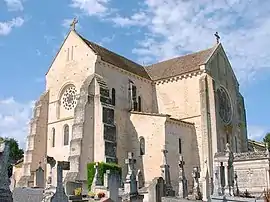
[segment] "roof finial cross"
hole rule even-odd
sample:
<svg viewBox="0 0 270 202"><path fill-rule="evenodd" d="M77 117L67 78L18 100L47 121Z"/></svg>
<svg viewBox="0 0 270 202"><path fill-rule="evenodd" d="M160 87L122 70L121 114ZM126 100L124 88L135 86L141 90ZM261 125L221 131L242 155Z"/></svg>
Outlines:
<svg viewBox="0 0 270 202"><path fill-rule="evenodd" d="M78 24L78 19L75 17L70 25L71 30L73 30L74 32L77 22Z"/></svg>
<svg viewBox="0 0 270 202"><path fill-rule="evenodd" d="M217 31L214 35L216 37L217 45L219 43L220 37Z"/></svg>

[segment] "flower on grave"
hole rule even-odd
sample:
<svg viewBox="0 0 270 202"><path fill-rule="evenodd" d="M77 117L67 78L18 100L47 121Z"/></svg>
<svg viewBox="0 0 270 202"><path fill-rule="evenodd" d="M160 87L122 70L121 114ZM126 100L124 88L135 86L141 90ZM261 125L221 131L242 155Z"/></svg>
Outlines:
<svg viewBox="0 0 270 202"><path fill-rule="evenodd" d="M105 193L101 192L98 193L98 198L102 198L105 197Z"/></svg>
<svg viewBox="0 0 270 202"><path fill-rule="evenodd" d="M96 194L90 191L89 193L88 191L88 195L90 198L94 198Z"/></svg>
<svg viewBox="0 0 270 202"><path fill-rule="evenodd" d="M81 196L82 194L82 188L76 188L74 191L74 195L77 196Z"/></svg>

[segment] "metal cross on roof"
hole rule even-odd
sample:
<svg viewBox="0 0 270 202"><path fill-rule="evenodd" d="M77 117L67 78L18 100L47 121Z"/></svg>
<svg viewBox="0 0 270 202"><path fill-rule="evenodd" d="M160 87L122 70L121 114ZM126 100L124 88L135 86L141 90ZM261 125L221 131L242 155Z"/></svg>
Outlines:
<svg viewBox="0 0 270 202"><path fill-rule="evenodd" d="M75 30L76 26L77 22L78 24L78 19L75 17L70 25L71 30Z"/></svg>
<svg viewBox="0 0 270 202"><path fill-rule="evenodd" d="M217 45L219 43L220 37L217 31L214 35L216 37Z"/></svg>

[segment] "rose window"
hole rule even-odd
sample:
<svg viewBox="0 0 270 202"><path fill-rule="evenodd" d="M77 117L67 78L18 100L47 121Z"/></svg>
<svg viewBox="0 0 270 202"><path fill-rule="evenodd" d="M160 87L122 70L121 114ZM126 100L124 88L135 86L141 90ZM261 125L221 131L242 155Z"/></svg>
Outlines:
<svg viewBox="0 0 270 202"><path fill-rule="evenodd" d="M227 124L231 122L232 116L232 108L229 96L227 92L224 88L223 89L222 87L217 90L218 101L219 103L219 114L224 123L226 123Z"/></svg>
<svg viewBox="0 0 270 202"><path fill-rule="evenodd" d="M62 103L64 107L66 110L70 110L74 108L75 107L77 102L76 101L76 96L77 92L74 86L70 86L72 87L68 87L65 91L62 98Z"/></svg>

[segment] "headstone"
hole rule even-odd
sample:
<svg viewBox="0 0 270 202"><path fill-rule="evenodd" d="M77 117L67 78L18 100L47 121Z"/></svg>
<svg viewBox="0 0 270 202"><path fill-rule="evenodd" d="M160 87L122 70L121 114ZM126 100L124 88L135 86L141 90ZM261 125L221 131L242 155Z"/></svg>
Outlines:
<svg viewBox="0 0 270 202"><path fill-rule="evenodd" d="M193 173L192 174L194 183L193 188L193 190L192 199L196 200L200 200L202 199L201 194L200 188L199 186L199 182L200 174L199 169L198 167L194 167L193 169Z"/></svg>
<svg viewBox="0 0 270 202"><path fill-rule="evenodd" d="M157 177L153 179L148 188L148 193L149 191L148 198L148 202L161 202L162 200L162 196L163 198L166 194L165 186L165 182L163 178L161 177Z"/></svg>
<svg viewBox="0 0 270 202"><path fill-rule="evenodd" d="M68 162L62 161L58 161L57 164L57 184L56 191L53 197L52 198L51 202L68 202L68 198L65 192L63 184L63 170L69 170L70 168L70 163Z"/></svg>
<svg viewBox="0 0 270 202"><path fill-rule="evenodd" d="M95 173L91 187L91 191L94 192L95 192L96 187L101 185L99 170L99 165L97 161L95 165L94 164Z"/></svg>
<svg viewBox="0 0 270 202"><path fill-rule="evenodd" d="M112 172L109 170L107 170L105 174L104 180L104 184L107 188L108 192L108 196L107 197L111 199L113 201L117 202L119 197L120 178L120 175L117 173Z"/></svg>
<svg viewBox="0 0 270 202"><path fill-rule="evenodd" d="M13 190L13 202L38 202L42 201L43 197L43 191L45 190L38 188L18 187Z"/></svg>
<svg viewBox="0 0 270 202"><path fill-rule="evenodd" d="M175 192L172 187L171 183L170 174L170 167L167 162L167 155L168 151L166 150L165 145L163 149L162 148L163 158L163 165L161 165L162 173L162 175L165 181L166 196L175 196Z"/></svg>
<svg viewBox="0 0 270 202"><path fill-rule="evenodd" d="M125 202L142 202L144 197L144 196L139 194L138 192L137 181L136 182L135 167L136 159L134 159L134 155L132 152L128 152L128 157L125 161L128 167L128 171L124 184L124 194L122 197L122 201Z"/></svg>
<svg viewBox="0 0 270 202"><path fill-rule="evenodd" d="M135 171L135 167L136 159L134 159L134 154L132 152L128 152L128 157L125 161L126 165L127 163L128 169L127 175L126 177L124 187L125 193L136 194L137 194L138 190L137 189L137 185Z"/></svg>
<svg viewBox="0 0 270 202"><path fill-rule="evenodd" d="M184 167L185 163L182 155L180 155L179 158L179 163L178 161L179 167L179 189L178 194L180 198L186 198L188 195L187 181L185 176Z"/></svg>
<svg viewBox="0 0 270 202"><path fill-rule="evenodd" d="M44 188L45 186L44 178L45 176L44 171L41 166L41 161L39 167L36 171L36 177L35 175L36 184L35 182L36 187L40 188Z"/></svg>
<svg viewBox="0 0 270 202"><path fill-rule="evenodd" d="M9 149L9 145L4 142L0 142L0 181L0 201L3 202L11 202L13 201L12 196L9 185L10 185L10 180L8 176L9 158L9 154L10 150Z"/></svg>

